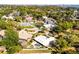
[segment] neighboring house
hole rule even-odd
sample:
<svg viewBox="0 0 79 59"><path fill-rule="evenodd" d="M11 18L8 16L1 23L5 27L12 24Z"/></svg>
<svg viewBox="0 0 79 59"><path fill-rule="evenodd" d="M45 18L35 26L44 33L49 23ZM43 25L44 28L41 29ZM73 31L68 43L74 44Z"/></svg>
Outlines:
<svg viewBox="0 0 79 59"><path fill-rule="evenodd" d="M49 30L55 26L51 24L44 24L45 28L48 30Z"/></svg>
<svg viewBox="0 0 79 59"><path fill-rule="evenodd" d="M45 23L48 24L56 25L54 24L56 24L56 20L52 18L47 18L46 20L45 18Z"/></svg>
<svg viewBox="0 0 79 59"><path fill-rule="evenodd" d="M31 26L31 23L27 22L22 22L21 21L20 26Z"/></svg>
<svg viewBox="0 0 79 59"><path fill-rule="evenodd" d="M0 41L2 41L3 37L3 36L0 35Z"/></svg>
<svg viewBox="0 0 79 59"><path fill-rule="evenodd" d="M33 17L28 15L26 15L25 18L27 21L32 21Z"/></svg>
<svg viewBox="0 0 79 59"><path fill-rule="evenodd" d="M0 42L5 36L5 30L0 30ZM6 48L4 46L0 46L0 53L6 52Z"/></svg>
<svg viewBox="0 0 79 59"><path fill-rule="evenodd" d="M16 16L14 17L19 16L20 16L20 12L15 10L13 10L13 12L8 15L11 16Z"/></svg>
<svg viewBox="0 0 79 59"><path fill-rule="evenodd" d="M13 14L13 16L20 16L20 12L19 11L15 11L14 9Z"/></svg>
<svg viewBox="0 0 79 59"><path fill-rule="evenodd" d="M46 38L48 37L44 36L40 36L42 35L35 37L34 40L38 43L46 47L50 47L50 45L51 47L50 42L51 44L56 41L57 40L53 37ZM52 42L52 43L51 43L51 42Z"/></svg>
<svg viewBox="0 0 79 59"><path fill-rule="evenodd" d="M0 35L3 36L5 35L5 30L0 30Z"/></svg>
<svg viewBox="0 0 79 59"><path fill-rule="evenodd" d="M47 19L48 17L47 16L43 16L43 19Z"/></svg>
<svg viewBox="0 0 79 59"><path fill-rule="evenodd" d="M56 26L56 21L55 20L51 18L47 18L46 20L45 18L45 22L44 25L47 30L49 30L54 27Z"/></svg>
<svg viewBox="0 0 79 59"><path fill-rule="evenodd" d="M7 16L13 16L13 13L11 13Z"/></svg>
<svg viewBox="0 0 79 59"><path fill-rule="evenodd" d="M2 19L6 19L7 21L7 19L16 20L14 19L15 17L20 15L20 12L16 11L12 11L14 12L7 15L2 16Z"/></svg>
<svg viewBox="0 0 79 59"><path fill-rule="evenodd" d="M79 20L79 11L78 10L74 10L73 16L73 20Z"/></svg>
<svg viewBox="0 0 79 59"><path fill-rule="evenodd" d="M5 35L5 30L0 30L0 42Z"/></svg>
<svg viewBox="0 0 79 59"><path fill-rule="evenodd" d="M5 47L4 46L0 46L0 53L2 53L7 51Z"/></svg>
<svg viewBox="0 0 79 59"><path fill-rule="evenodd" d="M74 15L75 17L78 11L76 10L74 10L74 14L73 12Z"/></svg>
<svg viewBox="0 0 79 59"><path fill-rule="evenodd" d="M79 18L79 12L77 12L76 17L78 20Z"/></svg>
<svg viewBox="0 0 79 59"><path fill-rule="evenodd" d="M14 20L14 17L12 16L8 16L4 15L3 17L2 15L2 19L7 19L5 20L9 19Z"/></svg>

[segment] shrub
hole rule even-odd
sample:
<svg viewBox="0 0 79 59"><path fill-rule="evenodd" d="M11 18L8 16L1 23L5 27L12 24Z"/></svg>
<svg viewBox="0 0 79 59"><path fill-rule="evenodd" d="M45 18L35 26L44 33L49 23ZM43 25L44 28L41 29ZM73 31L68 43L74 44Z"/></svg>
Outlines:
<svg viewBox="0 0 79 59"><path fill-rule="evenodd" d="M21 46L17 45L19 46L13 46L9 48L7 52L10 54L15 53L17 53L22 49Z"/></svg>
<svg viewBox="0 0 79 59"><path fill-rule="evenodd" d="M53 31L58 33L63 31L62 27L58 26L57 26L53 28Z"/></svg>
<svg viewBox="0 0 79 59"><path fill-rule="evenodd" d="M63 29L67 30L65 29L69 29L73 27L73 23L71 22L70 22L65 21L65 23L64 21L62 25Z"/></svg>

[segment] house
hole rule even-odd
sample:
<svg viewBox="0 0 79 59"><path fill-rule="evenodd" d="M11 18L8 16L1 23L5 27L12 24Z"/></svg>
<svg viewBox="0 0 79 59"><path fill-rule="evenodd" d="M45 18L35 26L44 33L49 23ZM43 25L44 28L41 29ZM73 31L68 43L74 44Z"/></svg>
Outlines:
<svg viewBox="0 0 79 59"><path fill-rule="evenodd" d="M2 40L5 35L5 30L0 30L0 42Z"/></svg>
<svg viewBox="0 0 79 59"><path fill-rule="evenodd" d="M20 12L15 10L13 10L13 12L8 15L11 16L16 16L14 17L19 16L20 16Z"/></svg>
<svg viewBox="0 0 79 59"><path fill-rule="evenodd" d="M26 48L28 42L31 40L32 36L32 35L28 33L28 32L23 29L24 30L19 31L19 42L23 48Z"/></svg>
<svg viewBox="0 0 79 59"><path fill-rule="evenodd" d="M5 47L4 46L0 46L0 53L2 53L7 51Z"/></svg>
<svg viewBox="0 0 79 59"><path fill-rule="evenodd" d="M0 34L1 36L5 36L5 30L0 30Z"/></svg>
<svg viewBox="0 0 79 59"><path fill-rule="evenodd" d="M37 37L36 37L32 43L33 47L36 48L42 48L47 47L45 48L50 47L56 46L55 45L55 41L57 40L53 37L50 37L48 38L44 36L39 36Z"/></svg>
<svg viewBox="0 0 79 59"><path fill-rule="evenodd" d="M79 11L78 10L74 10L73 16L73 20L77 20L75 21L79 20Z"/></svg>
<svg viewBox="0 0 79 59"><path fill-rule="evenodd" d="M4 15L4 17L3 15L1 19L7 19L5 20L9 19L14 20L14 17L12 16L8 16Z"/></svg>
<svg viewBox="0 0 79 59"><path fill-rule="evenodd" d="M52 47L56 46L55 41L56 43L56 38L54 37L50 37L48 38L49 44L49 45L47 46Z"/></svg>
<svg viewBox="0 0 79 59"><path fill-rule="evenodd" d="M44 24L44 25L47 30L49 30L53 27L55 26L51 24Z"/></svg>
<svg viewBox="0 0 79 59"><path fill-rule="evenodd" d="M13 16L20 16L20 12L19 11L15 11L14 9L13 14Z"/></svg>
<svg viewBox="0 0 79 59"><path fill-rule="evenodd" d="M44 25L47 30L49 30L54 27L56 26L56 21L54 19L50 18L48 18L47 20L46 18Z"/></svg>
<svg viewBox="0 0 79 59"><path fill-rule="evenodd" d="M28 33L28 32L23 29L24 30L19 31L19 39L25 39L25 40L33 38L32 37L32 35Z"/></svg>
<svg viewBox="0 0 79 59"><path fill-rule="evenodd" d="M35 37L34 40L38 43L46 47L51 47L50 43L53 42L55 42L57 40L53 37L49 37L49 38L45 36L40 35L40 36Z"/></svg>
<svg viewBox="0 0 79 59"><path fill-rule="evenodd" d="M79 10L74 10L74 14L73 12L74 16L76 16L76 15L78 11Z"/></svg>
<svg viewBox="0 0 79 59"><path fill-rule="evenodd" d="M46 20L45 18L45 23L48 24L52 24L52 25L56 24L56 20L52 18L47 18Z"/></svg>
<svg viewBox="0 0 79 59"><path fill-rule="evenodd" d="M79 18L79 12L77 12L76 17L78 20Z"/></svg>
<svg viewBox="0 0 79 59"><path fill-rule="evenodd" d="M25 18L27 21L32 21L33 17L28 15L26 15Z"/></svg>
<svg viewBox="0 0 79 59"><path fill-rule="evenodd" d="M31 26L31 23L27 22L22 22L18 25L23 26Z"/></svg>
<svg viewBox="0 0 79 59"><path fill-rule="evenodd" d="M47 16L43 16L43 19L47 19L48 17Z"/></svg>
<svg viewBox="0 0 79 59"><path fill-rule="evenodd" d="M75 15L76 19L79 19L79 11L77 10L74 11L74 17Z"/></svg>

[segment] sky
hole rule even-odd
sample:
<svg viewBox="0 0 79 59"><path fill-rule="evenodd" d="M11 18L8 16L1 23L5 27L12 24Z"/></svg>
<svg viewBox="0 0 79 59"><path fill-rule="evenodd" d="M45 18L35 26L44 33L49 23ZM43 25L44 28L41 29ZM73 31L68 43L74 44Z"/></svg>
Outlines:
<svg viewBox="0 0 79 59"><path fill-rule="evenodd" d="M79 4L79 0L0 0L0 4L5 4L18 5L50 5L63 4L69 4L67 5L72 4Z"/></svg>

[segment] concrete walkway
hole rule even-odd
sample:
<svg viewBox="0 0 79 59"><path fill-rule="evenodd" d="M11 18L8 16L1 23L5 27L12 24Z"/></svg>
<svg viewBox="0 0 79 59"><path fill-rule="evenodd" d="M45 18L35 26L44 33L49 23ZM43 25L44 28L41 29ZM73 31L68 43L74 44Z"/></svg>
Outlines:
<svg viewBox="0 0 79 59"><path fill-rule="evenodd" d="M18 54L50 54L50 51L46 48L42 49L44 48L40 49L25 49L21 50Z"/></svg>

